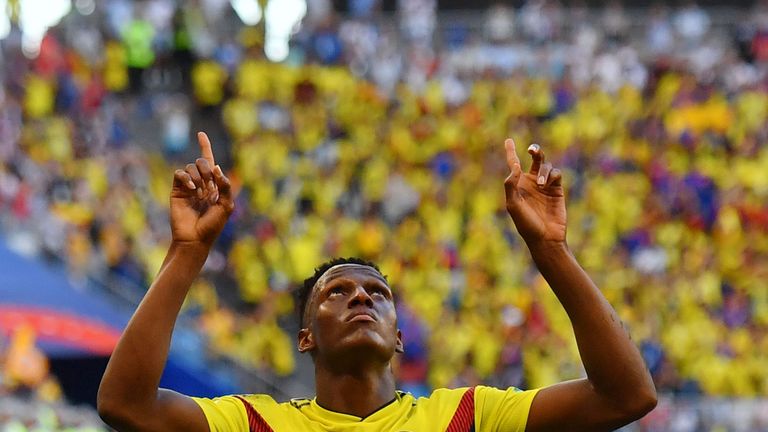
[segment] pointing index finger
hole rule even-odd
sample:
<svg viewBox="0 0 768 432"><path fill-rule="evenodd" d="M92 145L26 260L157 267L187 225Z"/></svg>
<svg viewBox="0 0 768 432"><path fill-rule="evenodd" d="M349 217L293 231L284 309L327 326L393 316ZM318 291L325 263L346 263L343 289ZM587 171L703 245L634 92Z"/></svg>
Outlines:
<svg viewBox="0 0 768 432"><path fill-rule="evenodd" d="M515 171L515 165L520 166L520 161L517 155L514 140L509 138L504 141L505 146L507 163L510 171Z"/></svg>
<svg viewBox="0 0 768 432"><path fill-rule="evenodd" d="M197 136L200 147L201 152L201 156L205 159L210 163L211 167L215 166L215 162L213 154L210 140L205 132L198 132Z"/></svg>

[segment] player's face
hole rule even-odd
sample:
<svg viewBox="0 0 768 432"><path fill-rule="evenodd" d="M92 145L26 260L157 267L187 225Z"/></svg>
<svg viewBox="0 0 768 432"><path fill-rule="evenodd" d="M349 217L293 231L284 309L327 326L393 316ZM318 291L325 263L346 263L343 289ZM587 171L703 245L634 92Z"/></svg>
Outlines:
<svg viewBox="0 0 768 432"><path fill-rule="evenodd" d="M385 280L374 268L356 264L343 264L331 268L324 274L315 286L308 308L308 329L299 333L299 347L301 351L314 351L316 356L340 354L347 356L356 352L364 356L373 356L383 361L389 361L396 351L402 353L402 347L392 292Z"/></svg>

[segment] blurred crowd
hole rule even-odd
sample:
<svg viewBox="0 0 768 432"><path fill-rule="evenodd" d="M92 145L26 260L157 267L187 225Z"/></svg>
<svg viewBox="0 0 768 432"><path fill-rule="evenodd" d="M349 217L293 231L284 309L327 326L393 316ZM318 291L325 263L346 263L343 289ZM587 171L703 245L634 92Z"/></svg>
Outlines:
<svg viewBox="0 0 768 432"><path fill-rule="evenodd" d="M48 360L45 355L35 344L36 336L31 327L21 326L6 340L0 333L0 432L25 432L29 430L43 432L63 430L68 431L94 432L105 430L92 409L71 407L63 400L61 390L54 376L50 373Z"/></svg>
<svg viewBox="0 0 768 432"><path fill-rule="evenodd" d="M554 164L563 168L569 215L569 246L629 327L661 392L676 394L751 397L768 394L768 233L768 2L762 1L723 24L692 2L671 10L662 5L642 11L642 19L615 2L598 11L548 0L529 0L519 9L499 5L473 20L438 23L435 0L402 0L394 17L381 14L376 1L350 1L349 15L337 16L327 1L309 1L306 19L294 34L286 62L273 64L263 58L264 28L228 24L237 19L226 1L204 1L180 8L171 0L112 1L100 3L91 15L75 10L47 34L35 59L25 58L14 32L2 43L3 85L0 92L0 213L8 242L19 251L65 261L75 282L95 274L147 287L162 262L168 243L167 200L173 170L197 156L191 133L200 128L210 132L219 161L235 185L238 206L184 306L208 339L213 352L275 375L290 375L296 368L292 291L322 261L334 256L358 256L378 262L395 290L406 349L395 368L402 388L420 395L435 387L479 384L532 388L583 375L567 316L535 269L504 208L502 183L507 174L502 142L514 136L521 154L530 142L540 142ZM641 430L720 430L685 418L677 429L668 429L673 413L662 423L647 422ZM755 417L745 430L765 430L768 419Z"/></svg>

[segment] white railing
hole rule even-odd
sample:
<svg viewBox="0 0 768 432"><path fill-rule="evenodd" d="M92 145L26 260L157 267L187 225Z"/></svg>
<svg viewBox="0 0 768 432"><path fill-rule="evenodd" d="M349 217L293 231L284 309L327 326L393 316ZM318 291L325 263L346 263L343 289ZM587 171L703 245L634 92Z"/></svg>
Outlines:
<svg viewBox="0 0 768 432"><path fill-rule="evenodd" d="M660 397L658 406L649 414L639 421L620 430L623 432L754 432L763 432L768 431L768 399L735 399L691 397L676 397L667 395Z"/></svg>
<svg viewBox="0 0 768 432"><path fill-rule="evenodd" d="M111 430L103 424L94 408L87 406L74 406L63 403L49 403L38 400L10 395L0 395L0 431L52 431L99 432Z"/></svg>

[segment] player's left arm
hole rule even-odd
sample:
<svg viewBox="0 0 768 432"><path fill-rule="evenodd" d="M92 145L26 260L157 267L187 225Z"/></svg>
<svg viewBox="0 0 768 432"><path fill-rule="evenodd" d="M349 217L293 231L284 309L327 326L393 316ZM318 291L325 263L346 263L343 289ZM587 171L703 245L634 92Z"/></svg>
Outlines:
<svg viewBox="0 0 768 432"><path fill-rule="evenodd" d="M612 430L640 418L654 408L657 401L656 390L638 349L631 340L614 310L571 253L566 242L566 211L561 171L545 161L544 153L537 144L528 148L534 162L528 172L523 174L514 142L509 138L505 143L507 161L511 172L505 181L506 207L519 233L526 243L537 267L563 306L571 321L581 358L588 378L560 383L541 389L532 401L526 431L587 431Z"/></svg>

